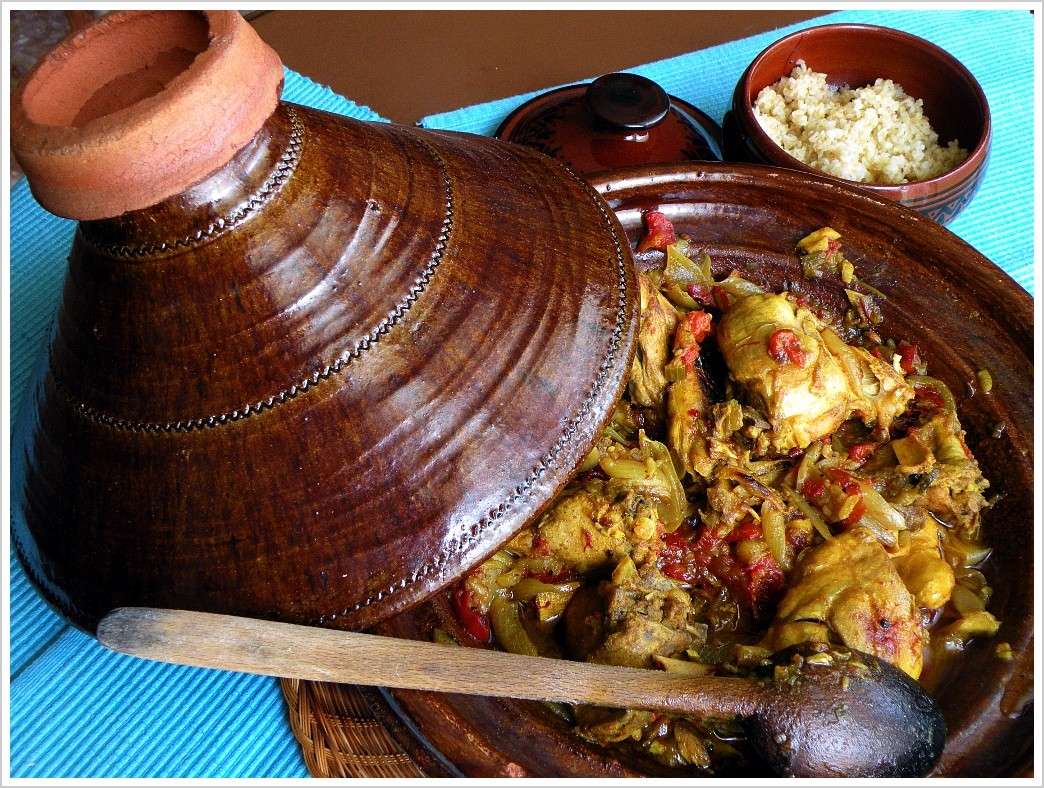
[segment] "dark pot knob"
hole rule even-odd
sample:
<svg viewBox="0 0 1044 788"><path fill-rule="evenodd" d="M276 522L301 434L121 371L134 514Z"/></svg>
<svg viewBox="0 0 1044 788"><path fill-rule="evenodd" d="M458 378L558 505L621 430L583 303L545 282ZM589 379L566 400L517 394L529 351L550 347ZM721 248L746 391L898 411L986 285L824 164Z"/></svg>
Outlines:
<svg viewBox="0 0 1044 788"><path fill-rule="evenodd" d="M629 130L647 129L661 122L671 109L671 102L667 93L655 82L639 75L626 73L612 73L601 77L590 83L585 95L588 106L595 117L606 125Z"/></svg>

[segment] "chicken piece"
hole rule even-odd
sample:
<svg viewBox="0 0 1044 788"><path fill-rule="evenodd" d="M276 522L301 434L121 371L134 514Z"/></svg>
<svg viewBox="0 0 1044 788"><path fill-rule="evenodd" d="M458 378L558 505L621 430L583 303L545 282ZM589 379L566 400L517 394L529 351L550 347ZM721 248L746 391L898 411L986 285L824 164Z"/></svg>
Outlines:
<svg viewBox="0 0 1044 788"><path fill-rule="evenodd" d="M880 543L864 528L855 528L817 546L804 555L790 578L791 586L778 607L775 621L766 635L764 645L775 651L813 638L821 640L822 626L848 647L874 655L897 666L915 679L920 675L927 635L914 600Z"/></svg>
<svg viewBox="0 0 1044 788"><path fill-rule="evenodd" d="M653 667L652 659L654 655L673 655L688 647L692 641L692 636L682 631L673 629L659 622L651 621L638 616L624 618L618 628L608 635L602 645L590 655L589 661L597 663L643 668Z"/></svg>
<svg viewBox="0 0 1044 788"><path fill-rule="evenodd" d="M955 583L954 571L951 566L944 560L939 526L932 517L926 515L923 527L911 535L909 542L902 554L893 559L896 568L905 585L921 607L932 609L942 608L949 600Z"/></svg>
<svg viewBox="0 0 1044 788"><path fill-rule="evenodd" d="M740 299L722 316L718 331L718 343L733 378L745 388L754 402L767 416L773 431L772 448L779 451L805 447L813 441L834 431L848 415L851 396L846 376L837 361L826 351L814 315L802 308L797 310L785 296L773 294L759 294ZM772 346L779 346L782 341L790 344L792 358L773 352Z"/></svg>
<svg viewBox="0 0 1044 788"><path fill-rule="evenodd" d="M852 414L860 411L865 421L887 429L913 396L913 390L897 372L865 351L848 346L806 308L796 306L782 294L754 294L736 301L721 319L717 333L719 346L733 378L744 387L754 404L764 412L773 430L767 436L767 448L780 453L807 447L813 441L833 432Z"/></svg>
<svg viewBox="0 0 1044 788"><path fill-rule="evenodd" d="M613 505L610 498L602 493L601 485L591 484L565 493L539 523L533 543L533 554L553 556L582 574L616 562L630 551L631 543L628 538L627 512L624 506Z"/></svg>
<svg viewBox="0 0 1044 788"><path fill-rule="evenodd" d="M645 274L639 274L641 314L637 347L629 378L629 392L631 401L637 405L659 411L663 408L663 400L667 385L664 369L669 358L669 343L678 321L677 312L667 299L656 289Z"/></svg>
<svg viewBox="0 0 1044 788"><path fill-rule="evenodd" d="M823 326L821 330L821 335L828 350L839 362L849 380L852 396L849 412L860 411L866 424L875 423L886 431L898 416L903 413L914 395L914 390L893 366L877 358L863 348L847 345L831 328Z"/></svg>
<svg viewBox="0 0 1044 788"><path fill-rule="evenodd" d="M604 641L588 655L588 661L634 667L651 667L653 656L672 656L693 644L694 637L692 616L694 612L691 598L676 582L661 573L654 560L650 560L637 569L628 557L614 571L612 581L603 584L601 591L606 604L604 618Z"/></svg>

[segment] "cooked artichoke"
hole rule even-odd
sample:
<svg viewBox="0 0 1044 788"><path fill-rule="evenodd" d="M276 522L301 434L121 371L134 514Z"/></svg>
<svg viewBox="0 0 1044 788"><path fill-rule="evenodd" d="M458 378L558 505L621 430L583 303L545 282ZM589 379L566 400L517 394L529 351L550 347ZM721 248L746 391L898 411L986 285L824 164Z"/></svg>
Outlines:
<svg viewBox="0 0 1044 788"><path fill-rule="evenodd" d="M875 474L892 490L895 501L903 505L924 507L958 531L964 539L977 540L981 513L988 505L984 495L989 486L975 458L966 449L964 434L954 413L948 410L936 415L919 427L911 428L903 438L890 441L894 462L875 469ZM918 485L910 486L907 481L912 478L923 480Z"/></svg>
<svg viewBox="0 0 1044 788"><path fill-rule="evenodd" d="M600 467L609 477L606 487L606 494L618 499L629 494L637 494L656 503L659 518L667 532L673 532L688 513L688 505L685 494L669 451L664 444L647 438L644 431L640 431L638 447L630 449L618 445L608 447L600 460Z"/></svg>
<svg viewBox="0 0 1044 788"><path fill-rule="evenodd" d="M670 365L682 376L670 383L667 395L667 429L668 445L680 474L687 472L694 476L711 477L715 463L710 455L707 440L707 421L710 405L704 373L698 365L699 339L680 322L673 344L673 359Z"/></svg>

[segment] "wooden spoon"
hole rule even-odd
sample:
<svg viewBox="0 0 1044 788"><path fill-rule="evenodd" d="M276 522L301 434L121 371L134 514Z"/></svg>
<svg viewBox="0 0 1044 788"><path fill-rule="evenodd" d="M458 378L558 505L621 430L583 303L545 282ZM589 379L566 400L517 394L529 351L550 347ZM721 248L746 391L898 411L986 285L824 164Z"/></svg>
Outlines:
<svg viewBox="0 0 1044 788"><path fill-rule="evenodd" d="M121 608L110 613L98 626L97 638L110 649L141 657L173 663L319 681L643 709L669 714L726 716L742 718L752 745L771 768L786 776L917 776L925 774L941 755L946 727L932 700L905 673L872 656L824 644L806 644L778 652L751 677L695 677L655 671L535 657L207 613L145 608Z"/></svg>

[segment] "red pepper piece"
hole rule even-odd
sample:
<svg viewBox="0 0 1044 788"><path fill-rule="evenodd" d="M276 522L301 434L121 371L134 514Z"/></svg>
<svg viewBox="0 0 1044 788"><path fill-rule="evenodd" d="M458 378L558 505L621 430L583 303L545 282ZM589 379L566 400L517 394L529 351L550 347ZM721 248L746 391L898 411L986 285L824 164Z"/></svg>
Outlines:
<svg viewBox="0 0 1044 788"><path fill-rule="evenodd" d="M685 350L684 350L680 358L686 369L690 372L695 372L695 362L699 355L700 349L699 344L688 346Z"/></svg>
<svg viewBox="0 0 1044 788"><path fill-rule="evenodd" d="M473 595L463 582L456 589L452 596L453 605L456 616L469 636L479 643L488 643L491 635L488 619L472 607Z"/></svg>
<svg viewBox="0 0 1044 788"><path fill-rule="evenodd" d="M802 368L808 363L808 354L802 347L798 336L792 331L788 329L780 329L771 334L768 341L768 351L770 356L779 363L790 362Z"/></svg>
<svg viewBox="0 0 1044 788"><path fill-rule="evenodd" d="M549 543L541 536L537 536L533 541L532 546L532 550L535 555L544 556L550 555L551 551Z"/></svg>
<svg viewBox="0 0 1044 788"><path fill-rule="evenodd" d="M849 459L860 464L865 463L877 448L877 444L869 441L864 443L858 443L850 447L848 451L848 455Z"/></svg>
<svg viewBox="0 0 1044 788"><path fill-rule="evenodd" d="M657 560L658 565L664 574L680 582L692 584L696 582L710 560L712 554L722 542L721 538L705 526L697 533L691 525L684 524L673 532L665 535L662 547Z"/></svg>
<svg viewBox="0 0 1044 788"><path fill-rule="evenodd" d="M710 334L712 330L712 318L710 314L704 311L698 310L689 313L685 319L696 343L702 343Z"/></svg>
<svg viewBox="0 0 1044 788"><path fill-rule="evenodd" d="M905 340L900 340L897 346L900 357L900 368L907 374L913 374L922 363L919 353L918 345L910 343Z"/></svg>
<svg viewBox="0 0 1044 788"><path fill-rule="evenodd" d="M833 254L839 250L841 245L839 239L831 239L827 241L826 252L827 255Z"/></svg>
<svg viewBox="0 0 1044 788"><path fill-rule="evenodd" d="M764 534L760 525L751 519L747 519L735 527L726 537L727 542L732 543L744 540L761 539Z"/></svg>
<svg viewBox="0 0 1044 788"><path fill-rule="evenodd" d="M914 385L914 391L915 399L918 404L937 410L944 408L944 401L940 393L930 386L926 385Z"/></svg>
<svg viewBox="0 0 1044 788"><path fill-rule="evenodd" d="M759 557L747 567L748 583L748 592L752 608L756 615L760 615L768 604L782 591L785 581L784 574L771 554L765 553Z"/></svg>
<svg viewBox="0 0 1044 788"><path fill-rule="evenodd" d="M764 553L747 566L743 566L728 553L715 559L710 568L713 573L729 588L736 600L749 609L755 621L760 621L767 617L783 590L785 579L783 572L770 553Z"/></svg>
<svg viewBox="0 0 1044 788"><path fill-rule="evenodd" d="M676 235L672 224L665 214L657 211L648 211L643 214L643 220L646 231L637 247L637 252L643 252L652 249L666 250L667 246L676 242Z"/></svg>
<svg viewBox="0 0 1044 788"><path fill-rule="evenodd" d="M584 550L587 551L593 547L593 538L589 530L585 528L582 529L582 534L584 542Z"/></svg>
<svg viewBox="0 0 1044 788"><path fill-rule="evenodd" d="M713 304L713 298L712 289L708 286L696 283L690 283L686 288L687 292L692 299L697 302L705 305L709 305Z"/></svg>
<svg viewBox="0 0 1044 788"><path fill-rule="evenodd" d="M832 468L825 471L826 475L834 482L838 484L847 496L859 496L859 500L850 514L841 521L842 525L849 526L855 525L866 512L866 506L862 498L862 488L858 479L841 469Z"/></svg>
<svg viewBox="0 0 1044 788"><path fill-rule="evenodd" d="M825 484L822 479L807 478L802 487L802 495L811 501L815 501L825 494Z"/></svg>
<svg viewBox="0 0 1044 788"><path fill-rule="evenodd" d="M716 285L711 288L712 297L714 304L718 309L723 311L729 308L730 300L728 293L721 287Z"/></svg>

